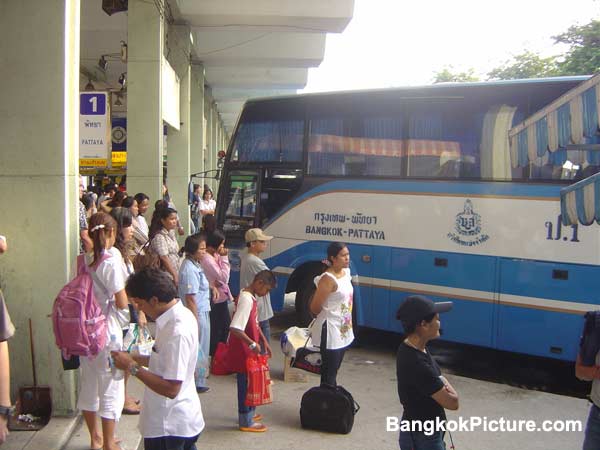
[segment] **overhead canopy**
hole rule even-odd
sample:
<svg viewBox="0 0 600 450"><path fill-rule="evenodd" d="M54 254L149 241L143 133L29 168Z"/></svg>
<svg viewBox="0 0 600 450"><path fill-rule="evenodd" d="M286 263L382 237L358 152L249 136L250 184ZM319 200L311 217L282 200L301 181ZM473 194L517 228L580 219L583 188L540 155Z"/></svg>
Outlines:
<svg viewBox="0 0 600 450"><path fill-rule="evenodd" d="M590 225L595 221L600 224L600 172L565 188L561 189L561 208L562 220L564 225L570 225L579 223L585 225Z"/></svg>
<svg viewBox="0 0 600 450"><path fill-rule="evenodd" d="M600 128L599 116L600 104L600 74L597 74L565 94L512 128L509 132L512 167L525 166L531 163L538 165L548 164L561 165L568 159L575 164L581 164L600 165L600 136L598 132Z"/></svg>

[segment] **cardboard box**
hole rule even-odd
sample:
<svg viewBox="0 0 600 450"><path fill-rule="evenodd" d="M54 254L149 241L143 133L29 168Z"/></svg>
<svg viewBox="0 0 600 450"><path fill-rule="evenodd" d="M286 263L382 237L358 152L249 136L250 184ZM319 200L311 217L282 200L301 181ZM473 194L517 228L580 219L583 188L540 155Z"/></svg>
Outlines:
<svg viewBox="0 0 600 450"><path fill-rule="evenodd" d="M298 369L290 367L291 358L285 355L284 366L284 382L308 382L308 378L309 374L305 371Z"/></svg>

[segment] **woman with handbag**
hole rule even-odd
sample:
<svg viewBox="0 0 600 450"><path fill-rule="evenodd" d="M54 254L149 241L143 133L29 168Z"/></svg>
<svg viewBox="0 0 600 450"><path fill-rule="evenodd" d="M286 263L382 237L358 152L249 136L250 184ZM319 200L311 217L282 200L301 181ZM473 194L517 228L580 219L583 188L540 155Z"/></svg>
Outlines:
<svg viewBox="0 0 600 450"><path fill-rule="evenodd" d="M175 233L178 225L177 211L168 207L158 209L155 212L158 221L153 218L149 234L152 250L160 257L161 266L171 277L174 281L175 286L178 286L178 274L181 262L179 254L179 245Z"/></svg>
<svg viewBox="0 0 600 450"><path fill-rule="evenodd" d="M268 270L264 270L256 274L251 285L243 289L240 293L234 315L231 322L227 356L227 365L229 369L237 374L238 410L239 430L247 432L265 432L268 428L259 422L262 416L255 414L255 407L246 406L246 399L248 387L247 358L253 354L260 355L261 351L261 341L264 346L268 355L272 353L268 342L259 327L256 298L264 296L277 285L274 274Z"/></svg>
<svg viewBox="0 0 600 450"><path fill-rule="evenodd" d="M110 214L115 220L117 224L117 236L113 247L110 251L118 251L122 258L123 263L122 268L125 281L134 273L134 267L130 255L133 244L133 216L130 209L123 207L117 207L112 209ZM147 325L146 315L141 311L138 312L135 306L130 302L127 309L118 311L118 315L120 319L124 338L129 330L129 323L137 324L141 329ZM125 401L123 409L123 414L132 415L136 415L140 413L139 401L127 395L127 385L129 377L128 372L125 372L124 382L125 388Z"/></svg>
<svg viewBox="0 0 600 450"><path fill-rule="evenodd" d="M327 247L327 270L321 275L314 278L316 290L310 305L311 312L317 316L311 327L311 333L313 345L321 345L322 366L321 371L321 384L337 386L337 373L342 362L346 350L354 339L352 323L353 289L349 268L350 254L345 243L333 242Z"/></svg>
<svg viewBox="0 0 600 450"><path fill-rule="evenodd" d="M210 339L210 355L214 355L215 348L219 342L226 342L229 330L230 322L230 315L228 306L228 302L233 299L228 285L230 274L230 263L228 257L228 251L225 245L225 237L223 233L217 230L207 236L206 244L207 248L206 253L199 262L208 280L211 287L216 287L218 295L214 296L211 300L210 325L211 326Z"/></svg>

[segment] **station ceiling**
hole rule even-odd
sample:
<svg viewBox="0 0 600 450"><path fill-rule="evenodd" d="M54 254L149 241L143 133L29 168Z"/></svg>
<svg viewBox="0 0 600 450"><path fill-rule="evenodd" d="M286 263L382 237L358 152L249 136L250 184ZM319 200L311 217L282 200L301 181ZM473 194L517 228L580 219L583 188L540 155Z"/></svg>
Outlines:
<svg viewBox="0 0 600 450"><path fill-rule="evenodd" d="M244 101L250 98L294 93L306 85L309 67L318 67L324 56L327 33L341 33L353 17L354 0L147 0L155 3L157 8L163 5L168 24L189 26L193 43L191 61L205 67L205 86L209 88L227 132L231 132ZM120 57L122 43L127 43L127 12L116 13L110 16L103 11L100 0L82 0L81 5L81 81L84 86L90 78L96 89L107 89L117 92L122 88L118 78L127 73L127 65ZM117 95L113 97L113 111L126 112L126 95L120 95L122 106L114 105ZM100 60L103 55L107 64L103 69ZM166 42L171 34L166 26Z"/></svg>

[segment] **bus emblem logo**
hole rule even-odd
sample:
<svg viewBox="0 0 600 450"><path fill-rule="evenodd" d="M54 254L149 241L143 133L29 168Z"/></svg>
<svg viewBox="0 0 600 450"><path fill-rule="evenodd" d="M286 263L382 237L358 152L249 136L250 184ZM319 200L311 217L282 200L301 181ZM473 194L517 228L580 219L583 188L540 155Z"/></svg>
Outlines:
<svg viewBox="0 0 600 450"><path fill-rule="evenodd" d="M455 220L455 232L448 233L448 238L459 245L468 246L473 246L478 245L488 240L489 236L481 232L481 216L473 211L473 204L471 200L467 199L464 204L464 208L462 212L458 213Z"/></svg>

